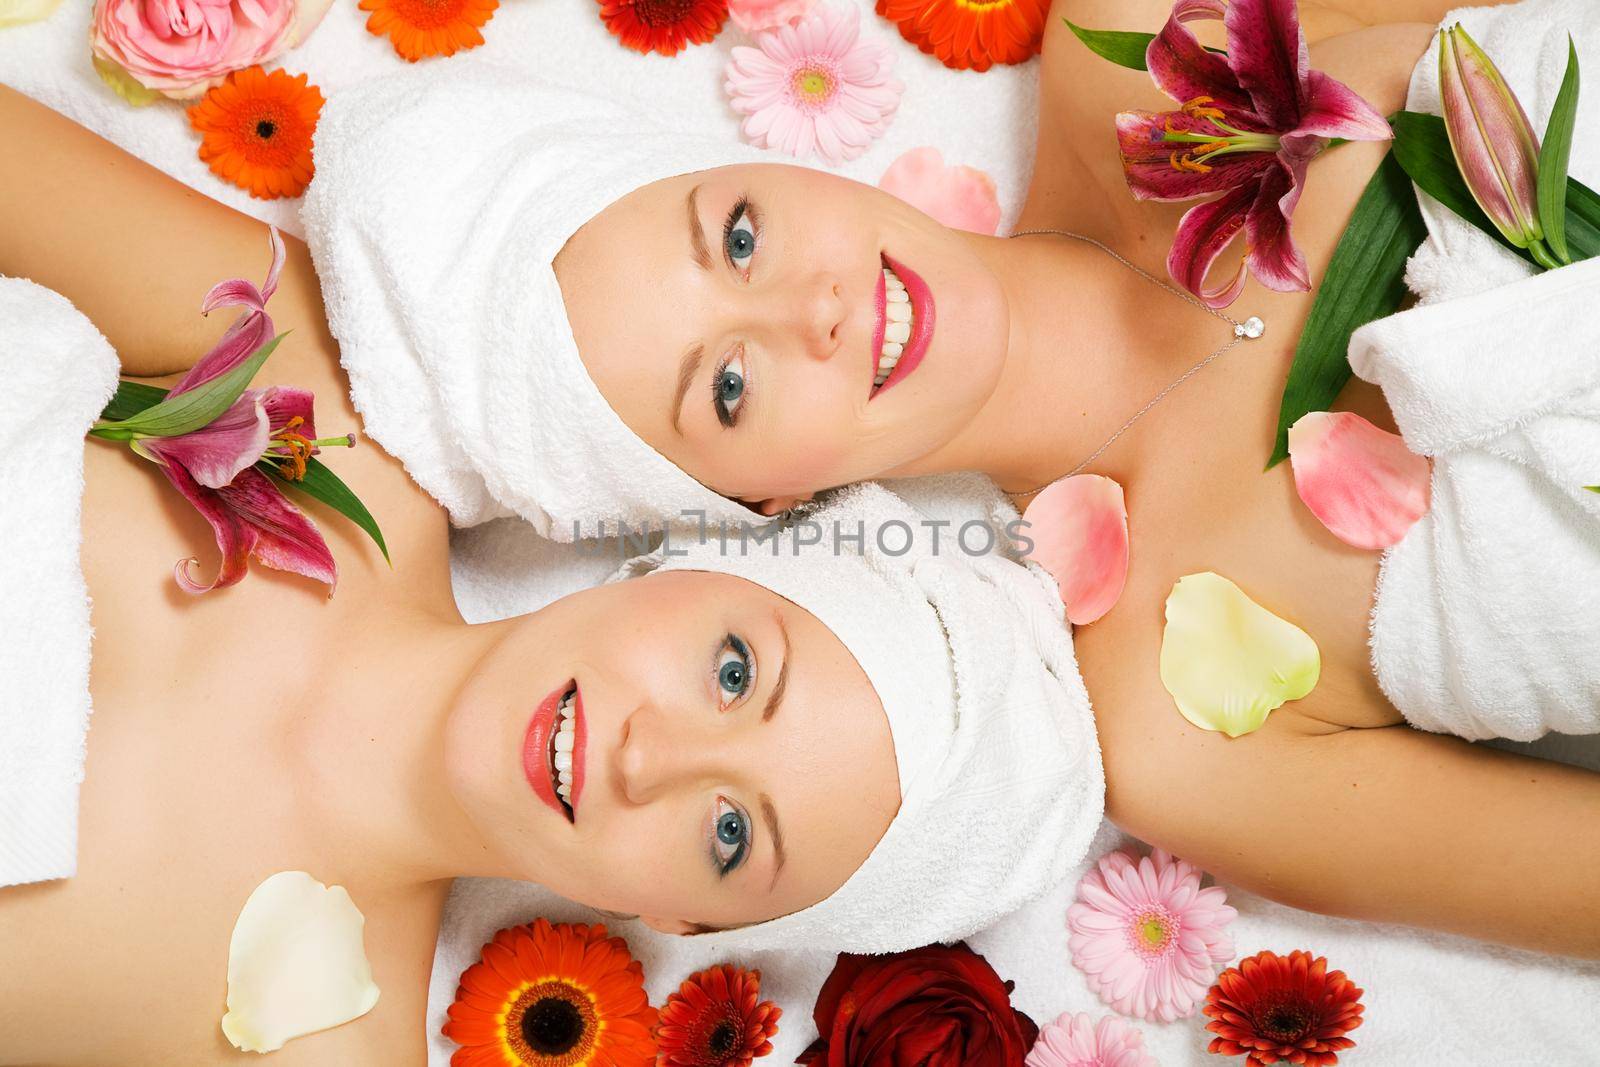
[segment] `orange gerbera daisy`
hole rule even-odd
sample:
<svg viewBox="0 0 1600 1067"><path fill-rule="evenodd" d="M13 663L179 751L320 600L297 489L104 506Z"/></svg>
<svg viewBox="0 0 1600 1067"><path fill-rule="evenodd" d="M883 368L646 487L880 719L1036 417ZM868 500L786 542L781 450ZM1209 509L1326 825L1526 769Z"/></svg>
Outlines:
<svg viewBox="0 0 1600 1067"><path fill-rule="evenodd" d="M985 71L994 63L1011 64L1023 62L1039 53L1050 0L877 0L876 12L897 24L903 37L924 52L936 56L946 67Z"/></svg>
<svg viewBox="0 0 1600 1067"><path fill-rule="evenodd" d="M212 88L187 112L191 126L203 136L198 155L215 174L262 199L300 196L314 174L313 138L324 99L318 87L307 84L306 74L292 76L281 70L265 73L259 65L230 73L222 83Z"/></svg>
<svg viewBox="0 0 1600 1067"><path fill-rule="evenodd" d="M691 975L667 1000L661 1011L658 1029L658 1067L750 1067L753 1059L770 1053L781 1010L775 1003L760 1001L760 972L743 970L727 963Z"/></svg>
<svg viewBox="0 0 1600 1067"><path fill-rule="evenodd" d="M604 925L552 924L542 918L531 924L500 930L483 949L481 960L464 971L443 1033L461 1046L452 1057L452 1067L648 1067L656 1060L652 1031L658 1017L643 989L643 971L621 938L608 937Z"/></svg>
<svg viewBox="0 0 1600 1067"><path fill-rule="evenodd" d="M366 30L377 36L387 35L397 53L412 63L432 54L446 56L484 44L484 39L479 31L492 17L498 6L498 0L360 0L359 9L372 13L367 21Z"/></svg>
<svg viewBox="0 0 1600 1067"><path fill-rule="evenodd" d="M642 53L656 52L666 56L675 55L688 44L704 44L715 38L728 18L728 0L599 0L602 18L608 30L627 47Z"/></svg>

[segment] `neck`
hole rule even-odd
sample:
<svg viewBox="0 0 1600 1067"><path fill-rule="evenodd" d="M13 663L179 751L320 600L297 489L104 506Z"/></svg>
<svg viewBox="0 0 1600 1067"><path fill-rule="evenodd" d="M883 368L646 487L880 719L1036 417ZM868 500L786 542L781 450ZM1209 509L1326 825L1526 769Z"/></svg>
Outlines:
<svg viewBox="0 0 1600 1067"><path fill-rule="evenodd" d="M1211 337L1222 335L1224 325L1145 279L1095 246L1064 236L1040 235L1008 239L980 239L979 250L1006 289L1011 321L1007 355L997 386L969 425L934 458L939 470L981 470L1008 493L1025 494L1061 477L1096 451L1127 419L1187 366ZM1137 462L1138 450L1127 445L1133 430L1093 464L1093 469L1124 482ZM1205 331L1206 320L1217 328Z"/></svg>
<svg viewBox="0 0 1600 1067"><path fill-rule="evenodd" d="M296 790L296 819L311 851L373 884L400 889L459 875L488 873L487 851L448 787L443 762L445 724L455 694L507 623L470 626L460 620L400 611L347 637L314 691L319 699L291 728L287 787Z"/></svg>

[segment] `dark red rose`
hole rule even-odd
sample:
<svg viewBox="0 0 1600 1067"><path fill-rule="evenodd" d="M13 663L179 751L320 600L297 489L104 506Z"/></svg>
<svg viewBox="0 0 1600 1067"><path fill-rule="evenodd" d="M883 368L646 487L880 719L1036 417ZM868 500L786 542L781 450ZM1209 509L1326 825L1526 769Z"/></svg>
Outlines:
<svg viewBox="0 0 1600 1067"><path fill-rule="evenodd" d="M1010 1005L1011 982L1002 982L986 960L963 944L952 946L932 946L888 956L841 955L819 994L813 1014L820 1036L796 1061L804 1067L1020 1067L1039 1032L1032 1019Z"/></svg>

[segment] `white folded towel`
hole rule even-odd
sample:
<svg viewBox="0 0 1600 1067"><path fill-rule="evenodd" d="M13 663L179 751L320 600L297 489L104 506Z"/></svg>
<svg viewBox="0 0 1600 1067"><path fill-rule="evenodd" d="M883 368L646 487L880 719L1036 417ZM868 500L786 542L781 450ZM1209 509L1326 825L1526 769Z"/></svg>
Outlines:
<svg viewBox="0 0 1600 1067"><path fill-rule="evenodd" d="M1348 354L1355 374L1382 387L1409 448L1433 459L1431 511L1384 558L1371 623L1371 658L1380 687L1414 727L1472 738L1531 740L1547 732L1600 733L1600 496L1583 488L1600 482L1600 322L1593 310L1600 288L1600 259L1533 276L1532 267L1424 194L1419 194L1430 236L1408 265L1408 283L1422 296L1421 306L1370 324L1355 333ZM1600 69L1600 7L1585 0L1529 0L1516 6L1452 12L1493 59L1542 131L1565 67L1569 31L1588 70ZM1569 170L1592 187L1600 184L1600 98L1590 86L1582 96ZM1408 107L1438 114L1437 41L1414 73Z"/></svg>
<svg viewBox="0 0 1600 1067"><path fill-rule="evenodd" d="M84 436L116 388L118 361L108 342L63 296L23 279L0 278L0 636L0 828L0 886L69 877L76 873L78 790L82 779L89 714L90 619L88 598L79 563Z"/></svg>

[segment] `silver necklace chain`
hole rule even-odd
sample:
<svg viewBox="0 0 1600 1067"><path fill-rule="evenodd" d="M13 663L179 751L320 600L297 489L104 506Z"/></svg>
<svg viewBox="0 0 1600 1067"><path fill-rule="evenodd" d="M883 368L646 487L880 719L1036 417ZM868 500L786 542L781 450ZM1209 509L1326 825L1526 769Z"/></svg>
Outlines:
<svg viewBox="0 0 1600 1067"><path fill-rule="evenodd" d="M1230 325L1232 338L1189 368L1164 388L1130 417L1091 454L1065 474L1026 492L1014 494L1024 498L1033 496L1057 482L1076 475L1096 460L1135 423L1182 383L1243 340L1256 339L1264 333L1265 325L1260 318L1252 316L1241 322L1217 309L1211 308L1191 295L1159 279L1096 239L1073 232L1050 229L1033 229L1010 234L1012 238L1037 235L1054 235L1067 237L1095 246L1143 278Z"/></svg>

